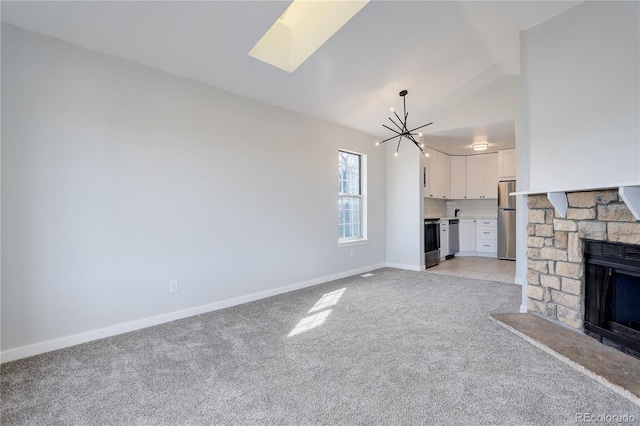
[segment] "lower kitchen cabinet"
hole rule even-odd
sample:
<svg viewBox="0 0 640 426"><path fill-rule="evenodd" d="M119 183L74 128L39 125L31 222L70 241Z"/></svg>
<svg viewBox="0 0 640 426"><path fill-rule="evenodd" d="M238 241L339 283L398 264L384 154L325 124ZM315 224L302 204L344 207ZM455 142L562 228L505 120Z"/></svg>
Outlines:
<svg viewBox="0 0 640 426"><path fill-rule="evenodd" d="M459 226L460 250L456 255L459 256L477 256L476 245L476 219L460 219Z"/></svg>
<svg viewBox="0 0 640 426"><path fill-rule="evenodd" d="M440 261L444 261L449 251L449 225L448 221L440 221Z"/></svg>
<svg viewBox="0 0 640 426"><path fill-rule="evenodd" d="M476 221L476 250L478 256L491 257L497 257L497 219L480 219Z"/></svg>

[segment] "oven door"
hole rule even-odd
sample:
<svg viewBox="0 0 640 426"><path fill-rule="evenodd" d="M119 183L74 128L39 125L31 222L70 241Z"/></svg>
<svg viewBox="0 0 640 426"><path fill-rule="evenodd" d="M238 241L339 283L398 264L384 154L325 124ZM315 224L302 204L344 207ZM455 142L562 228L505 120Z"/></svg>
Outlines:
<svg viewBox="0 0 640 426"><path fill-rule="evenodd" d="M424 245L425 249L425 253L431 252L439 249L440 245L440 229L439 222L429 220L425 220L424 231L425 244Z"/></svg>

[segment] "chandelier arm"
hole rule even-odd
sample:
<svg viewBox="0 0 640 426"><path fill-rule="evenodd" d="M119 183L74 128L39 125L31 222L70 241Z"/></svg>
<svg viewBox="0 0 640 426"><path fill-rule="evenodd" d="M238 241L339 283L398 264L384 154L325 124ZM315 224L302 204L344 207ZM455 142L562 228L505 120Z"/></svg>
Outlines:
<svg viewBox="0 0 640 426"><path fill-rule="evenodd" d="M381 144L396 138L403 135L399 134L394 136L393 136L378 143Z"/></svg>
<svg viewBox="0 0 640 426"><path fill-rule="evenodd" d="M395 116L397 117L399 122L403 125L403 133L405 128L406 130L406 121L404 122L401 120L397 113L397 112L394 111Z"/></svg>
<svg viewBox="0 0 640 426"><path fill-rule="evenodd" d="M394 120L393 121L391 117L388 117L389 119L400 131L401 132L403 133L404 131L405 130L401 128L400 125L398 125Z"/></svg>
<svg viewBox="0 0 640 426"><path fill-rule="evenodd" d="M412 137L411 136L411 140L422 153L424 155L426 155L425 151L423 149L417 141Z"/></svg>
<svg viewBox="0 0 640 426"><path fill-rule="evenodd" d="M430 125L434 123L432 122L429 123L419 127L417 127L408 131L407 133L410 133L414 131Z"/></svg>
<svg viewBox="0 0 640 426"><path fill-rule="evenodd" d="M401 141L402 137L403 136L400 136L398 142L397 148L396 151L396 155L398 154Z"/></svg>
<svg viewBox="0 0 640 426"><path fill-rule="evenodd" d="M396 131L395 129L390 128L390 127L383 124L383 128L384 127L394 132L395 134L396 132L396 136L393 137L395 137L399 136L404 134L404 133Z"/></svg>

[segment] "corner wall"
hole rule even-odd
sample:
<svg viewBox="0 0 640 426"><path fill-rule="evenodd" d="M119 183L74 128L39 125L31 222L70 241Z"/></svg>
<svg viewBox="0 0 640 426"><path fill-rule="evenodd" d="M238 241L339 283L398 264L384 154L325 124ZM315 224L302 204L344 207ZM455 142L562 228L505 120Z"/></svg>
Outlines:
<svg viewBox="0 0 640 426"><path fill-rule="evenodd" d="M544 192L567 190L582 190L640 184L640 60L640 2L586 1L529 30L522 32L521 59L522 80L527 103L523 109L524 125L528 134L528 166L519 162L518 170L529 170L529 187L519 187L519 191Z"/></svg>

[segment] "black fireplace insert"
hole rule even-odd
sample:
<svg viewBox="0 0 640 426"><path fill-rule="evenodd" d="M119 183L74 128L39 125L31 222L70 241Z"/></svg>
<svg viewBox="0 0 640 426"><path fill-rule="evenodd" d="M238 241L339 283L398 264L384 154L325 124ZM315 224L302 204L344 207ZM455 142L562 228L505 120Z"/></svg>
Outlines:
<svg viewBox="0 0 640 426"><path fill-rule="evenodd" d="M589 240L585 240L584 252L585 260L585 318L584 327L585 333L598 339L602 342L634 356L640 358L640 246Z"/></svg>

